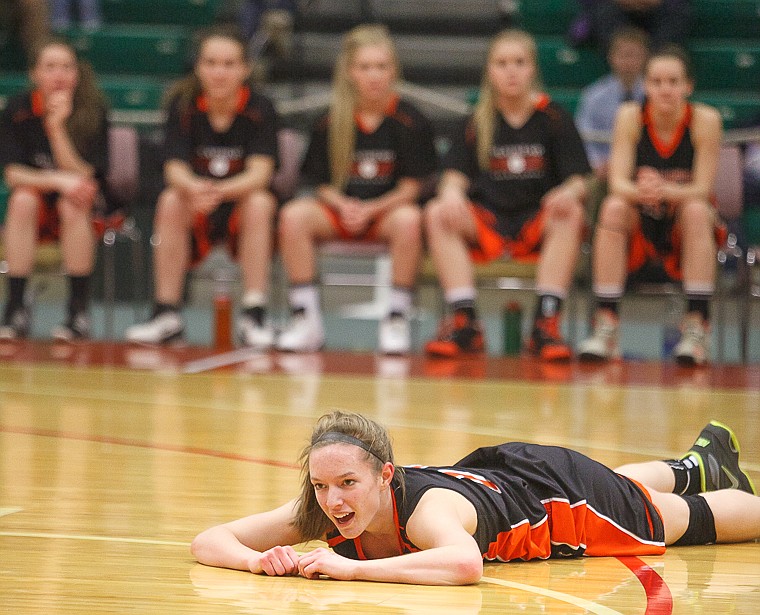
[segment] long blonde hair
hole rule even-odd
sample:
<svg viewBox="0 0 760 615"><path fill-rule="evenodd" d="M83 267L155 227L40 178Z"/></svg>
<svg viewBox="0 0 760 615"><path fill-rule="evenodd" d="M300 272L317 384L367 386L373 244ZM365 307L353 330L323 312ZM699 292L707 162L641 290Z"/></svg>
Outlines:
<svg viewBox="0 0 760 615"><path fill-rule="evenodd" d="M98 86L95 74L90 63L80 58L70 43L64 39L57 37L48 37L35 46L30 57L30 70L34 69L44 51L51 47L62 47L68 50L74 58L76 63L78 76L72 99L72 112L66 123L68 133L78 152L82 153L86 152L92 140L98 137L101 127L106 120L109 108L108 99Z"/></svg>
<svg viewBox="0 0 760 615"><path fill-rule="evenodd" d="M400 66L396 49L389 32L385 25L359 25L348 32L343 39L341 51L337 59L333 73L331 101L329 108L328 147L330 166L331 185L341 191L347 183L356 144L356 130L354 118L357 102L357 94L349 74L351 66L359 49L367 46L384 45L390 50L394 61L396 77L400 76Z"/></svg>
<svg viewBox="0 0 760 615"><path fill-rule="evenodd" d="M539 91L540 85L537 45L532 35L525 31L518 29L507 29L494 36L489 46L485 65L483 71L478 100L474 108L473 117L477 141L477 157L480 169L486 172L489 168L491 151L494 141L498 110L496 104L497 95L489 76L489 66L494 52L498 45L507 42L515 42L523 45L534 64L536 73L533 88Z"/></svg>
<svg viewBox="0 0 760 615"><path fill-rule="evenodd" d="M351 437L359 441L366 452L366 458L378 475L387 461L395 464L390 436L385 428L376 422L356 413L336 410L319 418L315 426L309 443L302 451L299 459L301 466L301 493L297 502L294 525L304 540L320 538L334 526L319 506L309 474L309 459L311 451L336 442L336 438L324 436L339 434ZM403 468L396 468L392 483L393 488L400 488L403 494L404 481Z"/></svg>

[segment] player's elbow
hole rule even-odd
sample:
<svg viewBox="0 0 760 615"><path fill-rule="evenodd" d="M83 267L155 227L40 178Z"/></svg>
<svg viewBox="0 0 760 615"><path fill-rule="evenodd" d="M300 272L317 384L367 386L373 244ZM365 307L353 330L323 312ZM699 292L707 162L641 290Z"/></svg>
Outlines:
<svg viewBox="0 0 760 615"><path fill-rule="evenodd" d="M459 585L467 585L479 583L483 573L483 561L481 556L477 553L477 557L468 555L460 560L455 567L455 577L454 584Z"/></svg>
<svg viewBox="0 0 760 615"><path fill-rule="evenodd" d="M190 552L197 561L201 563L207 563L209 560L208 555L212 540L210 535L210 530L205 530L196 536L191 543L190 548Z"/></svg>

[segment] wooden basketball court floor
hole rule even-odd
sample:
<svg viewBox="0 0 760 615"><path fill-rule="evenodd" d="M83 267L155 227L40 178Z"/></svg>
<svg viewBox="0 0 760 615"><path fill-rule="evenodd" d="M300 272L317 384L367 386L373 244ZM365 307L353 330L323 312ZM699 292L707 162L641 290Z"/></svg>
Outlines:
<svg viewBox="0 0 760 615"><path fill-rule="evenodd" d="M61 346L30 342L0 346L0 612L9 614L140 613L160 614L315 613L580 613L615 614L724 613L756 615L760 610L760 543L669 549L664 556L645 558L599 558L486 565L483 579L477 586L450 588L263 577L196 564L187 549L193 536L206 527L276 505L296 494L299 474L294 462L317 416L336 407L360 411L384 423L392 433L399 463L446 464L478 447L514 439L574 447L607 464L680 456L687 450L704 424L714 417L732 426L741 438L743 465L760 484L760 366L721 366L692 370L655 362L628 362L597 366L545 366L526 358L446 361L339 353L304 355L256 354L241 350L220 357L203 348L151 349L104 343Z"/></svg>

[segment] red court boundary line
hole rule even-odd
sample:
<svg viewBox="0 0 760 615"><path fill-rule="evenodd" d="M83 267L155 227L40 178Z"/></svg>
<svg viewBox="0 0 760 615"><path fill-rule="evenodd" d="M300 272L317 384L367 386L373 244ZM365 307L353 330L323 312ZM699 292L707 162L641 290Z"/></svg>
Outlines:
<svg viewBox="0 0 760 615"><path fill-rule="evenodd" d="M631 571L641 583L645 591L647 601L645 615L670 615L673 611L673 599L669 588L663 579L656 571L643 561L636 557L618 557L617 559Z"/></svg>
<svg viewBox="0 0 760 615"><path fill-rule="evenodd" d="M230 460L247 462L294 470L300 468L296 464L197 447L152 443L126 438L80 434L46 429L2 426L0 432L13 434L66 439L103 444L109 444L155 450L197 455ZM646 596L647 603L644 615L671 615L673 610L672 594L663 579L647 564L636 557L618 557L617 559L630 570L643 586Z"/></svg>
<svg viewBox="0 0 760 615"><path fill-rule="evenodd" d="M236 461L241 461L288 469L300 469L297 464L243 455L210 449L177 445L153 443L126 438L80 434L46 429L18 427L4 427L0 427L0 432L22 435L28 435L44 437L57 438L104 444L109 444L155 450L205 456Z"/></svg>

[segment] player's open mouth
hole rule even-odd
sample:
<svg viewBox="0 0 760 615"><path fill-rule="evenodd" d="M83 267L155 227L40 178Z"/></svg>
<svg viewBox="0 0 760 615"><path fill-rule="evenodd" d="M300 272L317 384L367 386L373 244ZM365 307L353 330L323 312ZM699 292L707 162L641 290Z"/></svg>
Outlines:
<svg viewBox="0 0 760 615"><path fill-rule="evenodd" d="M338 526L343 526L347 524L352 520L356 513L351 512L337 515L333 515Z"/></svg>

